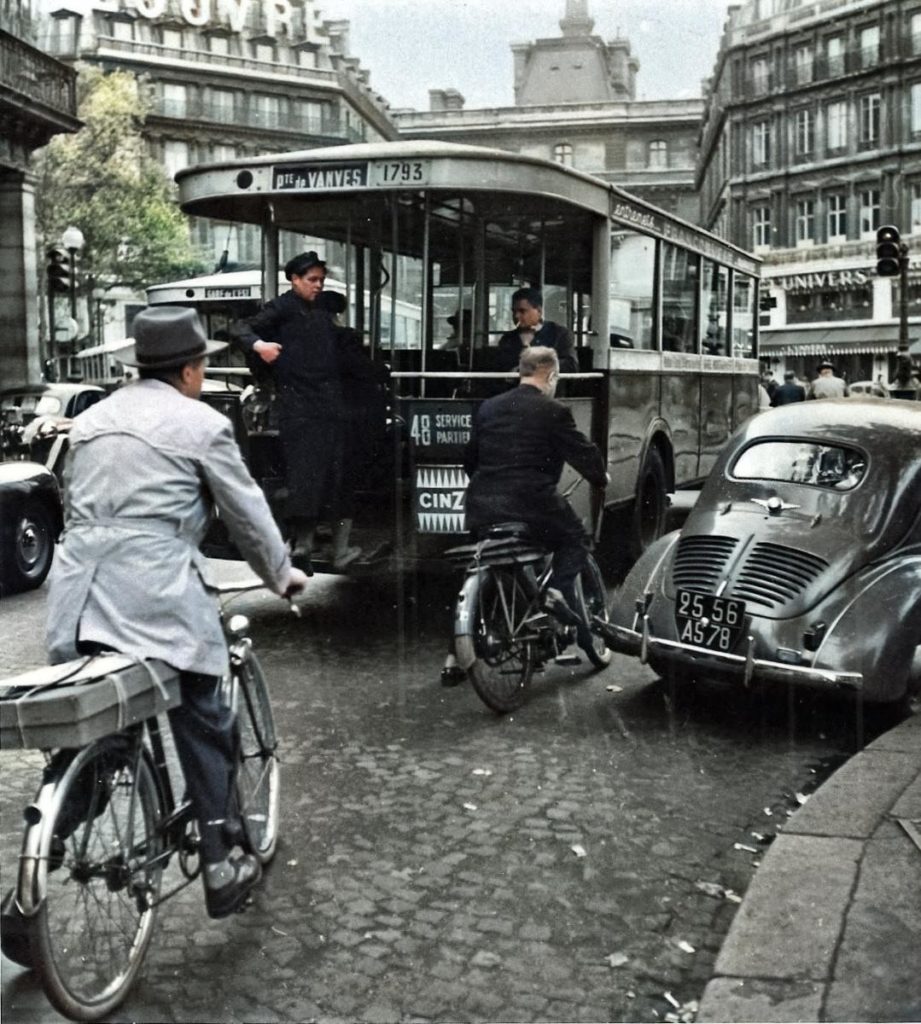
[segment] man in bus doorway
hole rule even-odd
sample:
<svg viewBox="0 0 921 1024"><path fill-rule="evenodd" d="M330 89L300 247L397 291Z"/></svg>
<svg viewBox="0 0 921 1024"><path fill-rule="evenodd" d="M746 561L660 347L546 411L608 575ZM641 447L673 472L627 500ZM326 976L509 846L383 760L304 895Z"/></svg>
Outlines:
<svg viewBox="0 0 921 1024"><path fill-rule="evenodd" d="M559 361L559 369L564 372L578 372L578 365L570 332L563 326L543 319L543 295L539 288L521 288L512 295L512 314L517 326L515 330L507 332L501 336L498 346L497 366L498 370L513 370L517 368L523 350L533 346L548 347L556 351Z"/></svg>
<svg viewBox="0 0 921 1024"><path fill-rule="evenodd" d="M593 485L602 489L608 482L604 457L598 447L577 428L569 407L554 399L559 373L559 360L555 350L545 346L529 346L522 351L519 366L519 386L487 400L478 408L464 458L464 468L470 478L466 498L466 527L474 532L500 522L518 521L526 523L537 541L554 552L551 602L549 609L571 619L576 607L575 582L586 563L589 540L576 513L557 488L565 462ZM591 645L592 636L586 624L581 624L578 639L580 646ZM563 600L568 608L553 605Z"/></svg>
<svg viewBox="0 0 921 1024"><path fill-rule="evenodd" d="M286 516L293 534L292 555L309 561L313 553L316 530L320 518L328 518L332 528L331 556L334 569L344 569L361 555L361 548L348 545L351 528L351 496L344 485L346 446L346 412L339 363L339 338L332 315L320 300L326 280L326 264L315 251L308 251L291 258L283 268L292 290L268 302L258 314L233 326L233 337L245 352L256 355L273 370L279 411L279 432L285 463L287 496Z"/></svg>

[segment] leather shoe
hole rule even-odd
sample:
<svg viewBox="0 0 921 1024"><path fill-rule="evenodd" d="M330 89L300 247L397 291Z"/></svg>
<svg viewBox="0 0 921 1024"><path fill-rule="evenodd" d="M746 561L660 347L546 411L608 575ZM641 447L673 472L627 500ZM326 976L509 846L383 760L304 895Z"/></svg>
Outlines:
<svg viewBox="0 0 921 1024"><path fill-rule="evenodd" d="M242 909L251 891L261 878L262 872L261 865L255 856L246 853L234 860L229 858L214 864L204 864L203 874L207 912L209 917L217 919L222 918Z"/></svg>

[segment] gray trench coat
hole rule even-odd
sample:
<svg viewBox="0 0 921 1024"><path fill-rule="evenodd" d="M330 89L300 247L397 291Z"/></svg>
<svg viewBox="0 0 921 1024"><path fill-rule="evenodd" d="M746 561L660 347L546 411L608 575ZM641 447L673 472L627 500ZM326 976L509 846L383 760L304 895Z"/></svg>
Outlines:
<svg viewBox="0 0 921 1024"><path fill-rule="evenodd" d="M262 492L247 472L227 418L203 403L186 397L168 384L149 379L127 385L74 420L65 478L66 524L51 573L48 602L47 645L52 663L75 658L77 639L99 642L130 655L159 658L180 670L219 675L226 669L227 655L213 592L209 592L208 564L198 547L206 531L213 502L246 560L267 585L279 594L286 587L290 565L287 551Z"/></svg>

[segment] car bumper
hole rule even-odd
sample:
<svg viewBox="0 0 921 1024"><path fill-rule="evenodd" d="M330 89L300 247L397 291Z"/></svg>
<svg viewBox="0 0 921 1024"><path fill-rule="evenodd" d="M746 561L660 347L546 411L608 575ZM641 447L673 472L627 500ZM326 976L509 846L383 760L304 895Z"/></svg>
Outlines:
<svg viewBox="0 0 921 1024"><path fill-rule="evenodd" d="M724 675L729 674L741 679L745 687L754 682L788 683L820 689L844 689L863 691L863 677L861 673L844 672L754 657L755 637L748 636L746 654L723 653L652 635L648 615L643 617L641 632L596 618L594 622L597 630L612 650L636 656L645 664L653 657L698 670L702 668Z"/></svg>

